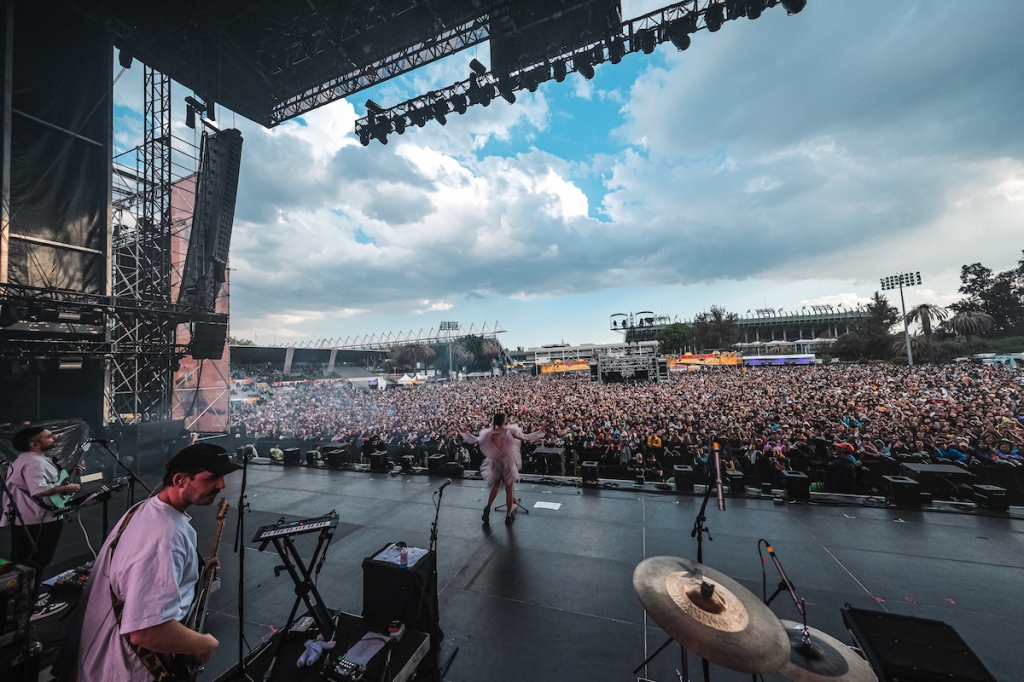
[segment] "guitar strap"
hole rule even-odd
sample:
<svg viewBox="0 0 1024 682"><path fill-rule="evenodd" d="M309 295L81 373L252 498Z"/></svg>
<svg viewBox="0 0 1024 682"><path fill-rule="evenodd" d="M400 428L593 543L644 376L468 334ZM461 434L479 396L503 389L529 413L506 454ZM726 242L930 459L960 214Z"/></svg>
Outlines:
<svg viewBox="0 0 1024 682"><path fill-rule="evenodd" d="M142 663L151 674L156 682L171 682L175 679L169 672L158 654L132 643L130 639L130 633L122 635L130 649L138 655ZM128 511L119 527L118 531L109 548L110 556L108 560L112 562L114 552L125 529L135 513L145 501L137 504ZM120 626L125 602L114 593L112 586L108 585L109 592L116 621Z"/></svg>

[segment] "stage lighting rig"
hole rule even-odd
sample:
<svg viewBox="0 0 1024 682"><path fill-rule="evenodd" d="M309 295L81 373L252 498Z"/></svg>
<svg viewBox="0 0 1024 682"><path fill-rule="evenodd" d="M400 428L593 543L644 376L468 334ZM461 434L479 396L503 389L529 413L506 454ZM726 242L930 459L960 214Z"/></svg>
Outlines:
<svg viewBox="0 0 1024 682"><path fill-rule="evenodd" d="M742 17L757 18L767 9L782 5L789 14L796 14L806 6L806 0L685 0L611 27L600 37L588 44L571 49L559 48L531 58L533 64L522 58L517 61L505 58L497 74L488 71L486 66L475 58L470 61L470 75L466 80L377 112L370 111L366 117L356 121L355 126L360 141L378 138L373 126L383 114L392 122L405 115L412 125L423 127L431 117L444 124L448 111L464 114L469 105L488 106L493 99L500 96L511 104L516 101L515 91L525 89L535 93L541 83L552 79L561 84L572 70L589 80L595 77L595 65L607 61L617 65L627 53L652 54L659 44L669 41L680 51L688 49L692 42L692 34L705 28L710 32L718 32L726 21ZM436 107L438 101L444 101L443 111Z"/></svg>

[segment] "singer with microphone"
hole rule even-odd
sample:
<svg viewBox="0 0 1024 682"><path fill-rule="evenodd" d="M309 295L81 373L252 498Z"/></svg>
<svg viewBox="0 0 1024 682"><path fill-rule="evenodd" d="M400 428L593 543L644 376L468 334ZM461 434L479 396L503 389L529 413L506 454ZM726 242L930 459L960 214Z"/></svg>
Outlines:
<svg viewBox="0 0 1024 682"><path fill-rule="evenodd" d="M510 525L514 520L513 512L515 505L514 485L518 480L521 463L521 443L525 441L533 442L542 439L546 428L530 434L525 434L517 424L506 424L506 416L502 413L495 413L491 426L480 431L479 435L474 436L468 432L468 427L462 426L462 438L468 443L478 445L485 458L479 471L490 488L489 498L482 516L483 523L488 526L491 507L502 484L506 490L506 513L505 524Z"/></svg>

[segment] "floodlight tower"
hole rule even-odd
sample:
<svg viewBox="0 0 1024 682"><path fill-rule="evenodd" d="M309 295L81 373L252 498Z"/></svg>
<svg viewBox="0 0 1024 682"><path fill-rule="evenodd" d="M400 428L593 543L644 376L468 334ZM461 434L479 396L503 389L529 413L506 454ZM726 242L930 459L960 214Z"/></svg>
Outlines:
<svg viewBox="0 0 1024 682"><path fill-rule="evenodd" d="M448 331L449 359L449 378L451 377L452 371L452 349L453 345L452 340L452 332L460 330L459 321L441 321L439 327L439 331Z"/></svg>
<svg viewBox="0 0 1024 682"><path fill-rule="evenodd" d="M899 288L901 301L901 306L903 317L906 347L909 367L914 365L910 341L909 331L904 299L903 288L917 285L921 285L921 277L919 272L908 273L899 273L895 275L881 278L881 288L884 290L891 290Z"/></svg>

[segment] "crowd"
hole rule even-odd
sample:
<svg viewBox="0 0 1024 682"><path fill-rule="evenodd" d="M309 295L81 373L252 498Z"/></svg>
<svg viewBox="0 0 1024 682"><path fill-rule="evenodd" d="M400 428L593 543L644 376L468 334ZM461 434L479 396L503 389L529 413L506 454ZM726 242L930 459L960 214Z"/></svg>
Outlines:
<svg viewBox="0 0 1024 682"><path fill-rule="evenodd" d="M414 452L461 453L460 426L467 423L474 432L487 425L494 412L504 412L528 432L547 424L544 445L565 447L572 460L595 459L656 479L668 475L661 461L705 462L712 439L722 443L729 469L768 459L780 470L803 458L824 460L835 455L855 461L878 457L916 454L924 462L997 463L1015 467L1024 463L1024 379L1018 371L1001 366L918 366L833 365L706 370L674 374L666 383L600 385L578 375L544 379L514 376L396 388L381 392L348 384L308 384L259 390L260 401L232 405L233 424L244 424L250 437L400 443Z"/></svg>

